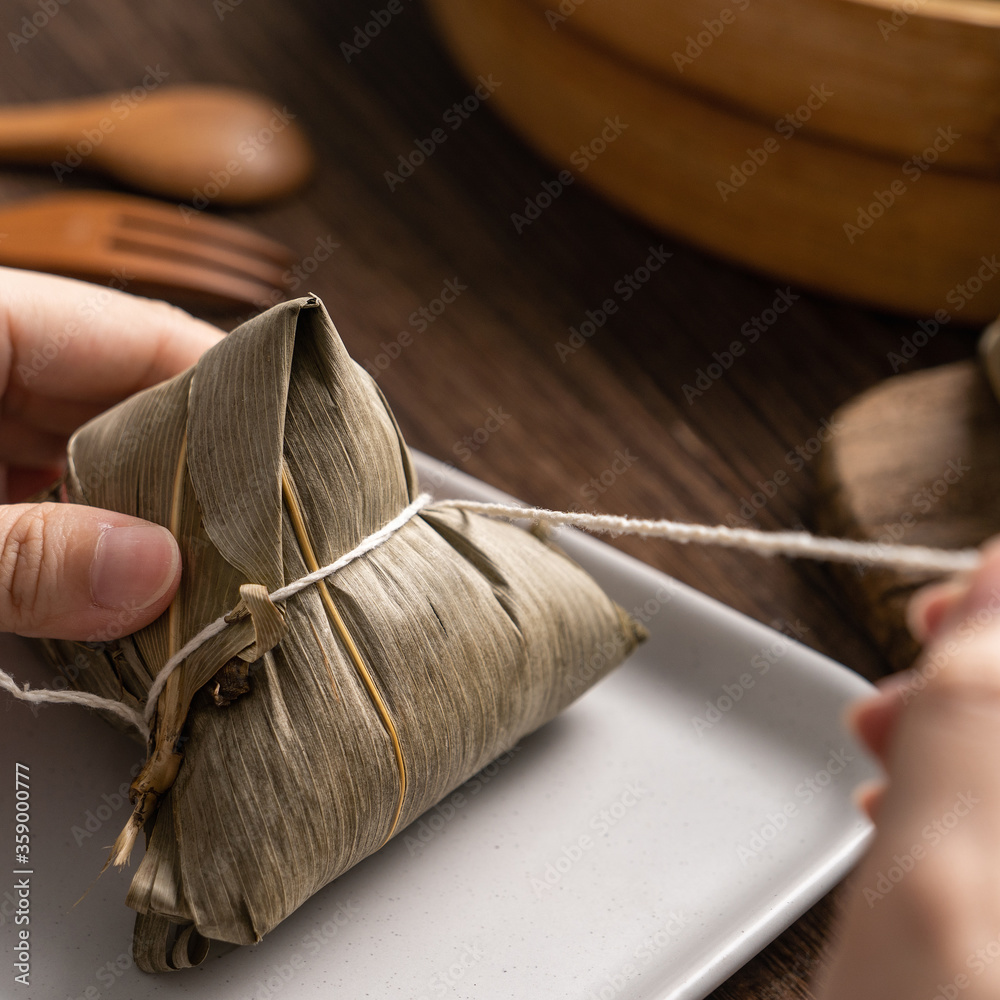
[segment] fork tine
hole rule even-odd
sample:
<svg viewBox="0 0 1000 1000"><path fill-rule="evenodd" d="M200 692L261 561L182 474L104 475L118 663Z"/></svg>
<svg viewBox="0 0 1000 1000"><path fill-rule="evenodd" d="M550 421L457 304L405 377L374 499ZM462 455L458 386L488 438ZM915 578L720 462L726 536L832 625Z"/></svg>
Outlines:
<svg viewBox="0 0 1000 1000"><path fill-rule="evenodd" d="M108 234L113 246L166 259L181 260L217 271L231 273L237 276L251 278L276 288L282 288L284 284L282 280L283 270L273 263L264 261L255 256L214 245L207 246L190 235L180 238L145 229L133 229L129 227Z"/></svg>
<svg viewBox="0 0 1000 1000"><path fill-rule="evenodd" d="M0 206L0 229L7 234L0 242L0 261L8 265L71 275L101 282L127 271L129 281L152 287L168 298L189 291L231 304L270 305L284 297L281 266L295 259L283 246L233 223L197 219L186 229L170 208L144 198L107 192L67 191ZM123 213L140 221L126 229L120 221Z"/></svg>
<svg viewBox="0 0 1000 1000"><path fill-rule="evenodd" d="M257 280L251 277L226 271L207 268L200 263L193 263L182 259L154 256L143 251L133 252L126 249L108 249L106 253L107 273L117 270L133 274L136 283L149 284L168 290L192 291L242 305L265 306L275 303L275 286Z"/></svg>
<svg viewBox="0 0 1000 1000"><path fill-rule="evenodd" d="M296 257L287 247L243 225L225 220L198 215L187 219L181 218L175 210L152 201L140 200L136 203L120 205L122 219L128 226L147 229L180 239L194 239L253 254L286 268L295 262Z"/></svg>

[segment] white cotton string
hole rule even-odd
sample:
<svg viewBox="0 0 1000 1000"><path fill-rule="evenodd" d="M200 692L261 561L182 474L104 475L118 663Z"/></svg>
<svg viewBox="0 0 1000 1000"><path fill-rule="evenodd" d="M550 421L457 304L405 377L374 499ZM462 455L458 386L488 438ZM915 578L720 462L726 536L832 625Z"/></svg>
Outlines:
<svg viewBox="0 0 1000 1000"><path fill-rule="evenodd" d="M87 692L44 689L31 689L26 685L22 688L18 686L15 680L6 671L0 670L0 687L6 690L17 698L32 703L68 703L96 709L103 709L113 713L148 736L148 732L142 712L114 699L110 699Z"/></svg>
<svg viewBox="0 0 1000 1000"><path fill-rule="evenodd" d="M210 639L229 626L225 616L221 616L201 630L168 660L158 672L148 692L144 713L133 709L121 702L85 692L21 688L8 673L0 669L0 686L19 699L31 702L70 703L113 712L131 724L147 739L159 696L172 672L188 657ZM334 574L365 554L377 548L432 501L431 495L425 493L420 495L397 516L338 559L276 590L269 595L272 602L285 600L317 582Z"/></svg>
<svg viewBox="0 0 1000 1000"><path fill-rule="evenodd" d="M946 573L970 571L980 563L980 553L975 549L956 550L821 537L802 531L765 532L759 530L695 524L659 519L637 519L619 516L555 511L542 508L454 499L437 502L435 507L515 520L527 519L539 524L571 526L595 533L623 534L662 538L684 544L716 545L744 550L768 557L776 555L889 568ZM172 672L207 641L229 626L224 615L202 629L164 664L151 684L143 713L118 701L85 692L20 688L10 675L0 669L0 686L22 700L33 702L71 703L111 711L137 728L147 739L159 696ZM386 541L433 500L428 494L421 494L392 520L333 563L319 568L268 595L273 602L286 600L315 583L330 576Z"/></svg>
<svg viewBox="0 0 1000 1000"><path fill-rule="evenodd" d="M322 567L271 593L269 597L272 602L282 601L305 589L311 585L334 574L365 554L377 548L433 500L429 494L420 495L398 515L351 550L330 564ZM155 713L157 700L171 673L189 656L212 637L222 632L229 625L223 615L204 628L163 664L149 689L144 715L145 724L149 725Z"/></svg>
<svg viewBox="0 0 1000 1000"><path fill-rule="evenodd" d="M784 531L772 532L723 526L711 526L659 519L637 519L620 516L555 511L518 505L455 500L445 500L435 505L441 508L456 508L486 516L530 520L544 524L573 526L593 533L623 534L665 538L671 541L736 548L765 556L781 555L833 562L844 562L898 569L948 573L973 570L980 562L980 553L975 549L947 550L918 546L866 542L817 536L804 531Z"/></svg>

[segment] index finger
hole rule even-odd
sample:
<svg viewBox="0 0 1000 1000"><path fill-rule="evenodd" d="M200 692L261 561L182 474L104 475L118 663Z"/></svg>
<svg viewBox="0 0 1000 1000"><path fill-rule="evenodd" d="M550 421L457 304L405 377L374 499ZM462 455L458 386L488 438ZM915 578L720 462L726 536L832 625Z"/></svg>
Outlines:
<svg viewBox="0 0 1000 1000"><path fill-rule="evenodd" d="M4 413L20 413L27 398L34 395L68 403L110 404L184 370L223 335L219 330L166 303L140 298L117 290L72 279L0 267L0 387L4 395Z"/></svg>
<svg viewBox="0 0 1000 1000"><path fill-rule="evenodd" d="M954 892L974 906L988 904L981 896L994 893L1000 876L993 861L1000 838L1000 683L1000 545L994 543L985 549L982 563L920 659L889 741L887 756L889 787L880 814L878 840L898 851L912 850L913 843L928 849L925 870L954 864ZM1000 920L1000 899L992 912Z"/></svg>

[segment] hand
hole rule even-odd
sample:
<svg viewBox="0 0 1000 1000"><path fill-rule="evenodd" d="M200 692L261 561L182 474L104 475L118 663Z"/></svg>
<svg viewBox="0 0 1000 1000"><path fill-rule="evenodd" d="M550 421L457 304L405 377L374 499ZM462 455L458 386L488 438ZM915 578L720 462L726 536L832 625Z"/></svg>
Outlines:
<svg viewBox="0 0 1000 1000"><path fill-rule="evenodd" d="M816 996L826 1000L993 1000L1000 995L1000 544L994 542L984 550L984 564L969 577L918 593L910 607L911 628L926 645L914 671L889 680L878 695L853 707L850 719L856 733L885 764L887 784L862 790L859 797L877 825L875 842L847 888L841 940Z"/></svg>
<svg viewBox="0 0 1000 1000"><path fill-rule="evenodd" d="M67 441L74 429L115 402L188 368L222 333L171 306L87 283L0 267L0 460L6 476L6 501L19 501L51 484L62 472ZM165 610L178 584L181 570L179 548L167 529L133 517L79 505L12 503L0 507L0 631L67 639L106 640L145 626Z"/></svg>

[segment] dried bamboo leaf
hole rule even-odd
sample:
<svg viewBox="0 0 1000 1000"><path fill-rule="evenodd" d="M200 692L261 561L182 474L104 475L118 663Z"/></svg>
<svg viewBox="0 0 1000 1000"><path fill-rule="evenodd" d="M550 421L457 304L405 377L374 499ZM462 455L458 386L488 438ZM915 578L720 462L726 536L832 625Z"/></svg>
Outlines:
<svg viewBox="0 0 1000 1000"><path fill-rule="evenodd" d="M79 430L72 440L64 499L131 513L170 526L181 544L185 572L176 599L160 620L108 647L49 642L48 653L63 663L83 657L82 682L142 704L161 665L206 624L227 613L232 623L177 668L158 699L147 764L132 786L134 813L115 846L115 861L124 861L140 831L148 840L126 901L136 910L135 961L148 972L184 968L204 958L207 939L252 944L323 886L381 847L392 835L560 710L628 654L644 633L581 568L532 532L455 509L425 508L379 547L275 608L268 593L341 556L396 516L417 494L416 473L399 429L376 383L350 359L321 303L308 297L279 306L233 332L186 373L126 401Z"/></svg>

